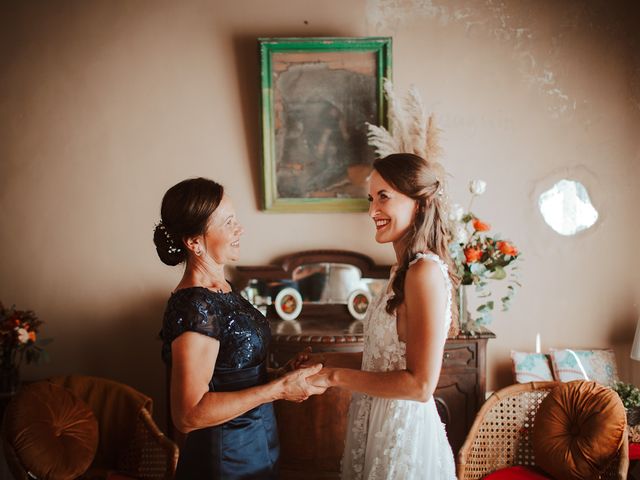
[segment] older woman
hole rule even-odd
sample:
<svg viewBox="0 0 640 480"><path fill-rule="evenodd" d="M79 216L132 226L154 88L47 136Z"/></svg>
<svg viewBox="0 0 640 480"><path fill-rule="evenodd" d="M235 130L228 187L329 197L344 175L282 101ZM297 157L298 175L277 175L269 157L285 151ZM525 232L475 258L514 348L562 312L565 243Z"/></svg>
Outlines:
<svg viewBox="0 0 640 480"><path fill-rule="evenodd" d="M168 301L162 327L163 358L171 367L171 414L176 428L187 435L179 460L176 480L250 479L276 479L279 446L272 401L280 399L302 401L314 394L324 393L325 388L311 386L305 379L321 370L321 365L294 371L269 382L266 366L266 357L270 339L268 320L230 286L224 275L224 266L238 260L243 229L236 216L232 202L221 185L203 177L183 181L169 189L164 196L161 209L161 221L154 231L154 241L160 259L167 265L185 264L184 275Z"/></svg>

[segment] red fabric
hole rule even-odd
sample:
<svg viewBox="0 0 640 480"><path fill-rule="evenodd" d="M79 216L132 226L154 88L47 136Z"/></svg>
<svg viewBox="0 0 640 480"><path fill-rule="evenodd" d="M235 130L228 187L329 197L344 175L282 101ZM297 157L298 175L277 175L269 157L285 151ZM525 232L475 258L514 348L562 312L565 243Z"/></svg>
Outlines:
<svg viewBox="0 0 640 480"><path fill-rule="evenodd" d="M640 443L629 443L629 460L640 460Z"/></svg>
<svg viewBox="0 0 640 480"><path fill-rule="evenodd" d="M482 478L485 480L554 480L550 477L545 475L538 470L530 467L522 466L514 466L502 469L501 469L492 473Z"/></svg>

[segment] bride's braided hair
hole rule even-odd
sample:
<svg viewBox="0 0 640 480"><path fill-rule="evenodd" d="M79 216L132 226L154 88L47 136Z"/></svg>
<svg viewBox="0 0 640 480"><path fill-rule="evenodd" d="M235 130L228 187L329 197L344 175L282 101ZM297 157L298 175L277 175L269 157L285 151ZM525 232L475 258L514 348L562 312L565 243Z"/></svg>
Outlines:
<svg viewBox="0 0 640 480"><path fill-rule="evenodd" d="M388 184L401 193L415 200L418 205L413 224L401 240L403 251L392 285L393 295L387 302L386 309L389 314L393 313L404 301L404 284L409 264L419 252L431 251L439 256L448 266L449 275L454 288L458 287L459 281L455 266L450 256L448 246L450 235L447 219L446 196L444 190L444 179L445 173L439 163L426 160L417 155L409 153L396 153L374 161L373 167ZM452 307L453 325L457 319L456 314L457 309Z"/></svg>

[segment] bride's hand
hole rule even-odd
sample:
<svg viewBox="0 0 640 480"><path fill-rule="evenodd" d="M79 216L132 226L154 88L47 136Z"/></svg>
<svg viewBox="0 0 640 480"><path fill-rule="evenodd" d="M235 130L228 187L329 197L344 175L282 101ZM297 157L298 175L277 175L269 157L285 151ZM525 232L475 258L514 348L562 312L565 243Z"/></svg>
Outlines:
<svg viewBox="0 0 640 480"><path fill-rule="evenodd" d="M323 368L319 372L306 378L307 382L314 387L326 389L334 386L334 369L330 368Z"/></svg>

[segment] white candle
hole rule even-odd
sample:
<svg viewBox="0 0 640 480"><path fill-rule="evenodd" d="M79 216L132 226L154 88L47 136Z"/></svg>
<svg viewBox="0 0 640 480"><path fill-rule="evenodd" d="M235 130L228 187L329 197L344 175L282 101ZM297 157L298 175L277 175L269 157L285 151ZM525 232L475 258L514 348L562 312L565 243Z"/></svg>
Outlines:
<svg viewBox="0 0 640 480"><path fill-rule="evenodd" d="M535 344L536 346L536 353L541 353L541 340L540 333L537 333L536 336Z"/></svg>

